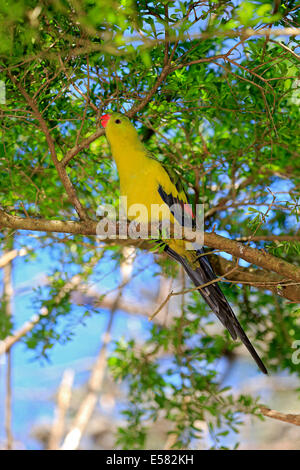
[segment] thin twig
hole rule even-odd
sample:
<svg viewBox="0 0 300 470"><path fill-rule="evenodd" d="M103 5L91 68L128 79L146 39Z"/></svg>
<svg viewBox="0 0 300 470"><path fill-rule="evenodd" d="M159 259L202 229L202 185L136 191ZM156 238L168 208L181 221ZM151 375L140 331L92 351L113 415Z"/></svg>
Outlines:
<svg viewBox="0 0 300 470"><path fill-rule="evenodd" d="M291 54L298 60L300 60L300 55L299 55L283 43L269 39L269 41L281 47L286 50Z"/></svg>
<svg viewBox="0 0 300 470"><path fill-rule="evenodd" d="M238 265L235 266L227 272L220 276L208 282L202 284L198 286L187 289L184 289L180 291L176 292L170 291L166 298L162 303L148 319L149 319L150 322L162 309L170 299L173 296L181 295L184 296L185 294L193 292L198 290L200 291L204 288L219 282L223 280L226 276L231 274L238 269ZM238 264L238 259L236 263L237 264Z"/></svg>
<svg viewBox="0 0 300 470"><path fill-rule="evenodd" d="M39 313L32 316L30 320L24 323L14 334L7 336L4 340L0 341L0 356L10 350L12 346L29 333L40 321L44 317L48 314L48 310L44 307L42 307ZM68 281L65 284L54 298L53 301L57 304L68 294L73 291L77 289L81 283L86 271L95 266L99 260L102 256L103 250L99 253L94 255L89 262L85 264L81 274L76 274Z"/></svg>
<svg viewBox="0 0 300 470"><path fill-rule="evenodd" d="M251 242L260 241L272 241L276 242L285 241L300 241L300 234L298 235L294 234L296 235L260 235L256 236L240 237L235 239L235 240L240 242L253 241Z"/></svg>
<svg viewBox="0 0 300 470"><path fill-rule="evenodd" d="M41 315L36 315L32 316L30 320L26 322L12 335L7 336L4 340L0 341L0 356L5 353L9 351L15 343L16 343L25 336L29 332L33 329L35 325L39 322L44 315L40 314Z"/></svg>
<svg viewBox="0 0 300 470"><path fill-rule="evenodd" d="M47 142L52 160L53 163L64 186L67 193L70 201L73 205L77 212L81 220L87 220L87 216L84 209L79 200L76 194L76 192L68 176L64 167L58 159L56 152L54 140L53 140L49 130L47 124L39 110L38 106L35 100L31 97L12 73L8 72L10 78L14 84L19 90L28 104L31 108L35 117L39 123L40 127L44 134Z"/></svg>

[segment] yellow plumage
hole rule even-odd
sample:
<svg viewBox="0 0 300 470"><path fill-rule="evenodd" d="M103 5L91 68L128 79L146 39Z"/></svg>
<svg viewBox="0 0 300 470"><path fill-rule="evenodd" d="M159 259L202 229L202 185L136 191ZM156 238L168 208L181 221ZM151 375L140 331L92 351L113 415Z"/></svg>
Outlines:
<svg viewBox="0 0 300 470"><path fill-rule="evenodd" d="M176 182L171 179L168 173L162 165L151 157L140 140L137 131L126 116L118 113L113 114L102 116L101 120L106 131L106 135L111 147L112 154L116 163L120 179L121 196L127 196L127 217L141 223L158 222L166 220L172 223L186 223L174 212L175 218L171 213L173 202L181 206L188 202L185 193ZM196 251L186 250L186 242L177 239L167 240L164 249L166 253L181 264L207 303L230 333L233 339L240 338L247 348L262 371L267 374L266 368L253 347L238 321L232 309L227 301L218 284L213 282L216 277L209 262L202 249ZM136 203L145 208L138 213L129 211ZM153 205L159 205L161 210L153 213ZM188 206L184 211L191 212ZM209 283L205 288L200 286Z"/></svg>
<svg viewBox="0 0 300 470"><path fill-rule="evenodd" d="M106 135L111 147L112 153L117 166L120 182L121 195L128 197L128 206L138 203L144 204L147 209L149 214L151 213L151 204L164 204L166 218L170 218L170 212L167 205L163 203L162 199L158 192L158 186L162 185L166 192L178 197L178 192L175 185L171 181L168 174L159 162L148 156L147 151L140 140L136 130L126 117L122 116L122 121L120 125L114 122L119 119L117 113L114 113L106 126ZM137 220L140 222L148 222L144 220Z"/></svg>
<svg viewBox="0 0 300 470"><path fill-rule="evenodd" d="M172 223L177 223L170 211L169 207L162 199L158 191L158 187L161 186L167 194L171 194L175 197L187 203L186 197L184 193L178 191L175 185L171 180L168 173L160 163L149 156L144 146L140 140L136 130L127 117L114 112L106 125L106 135L111 147L113 157L116 163L119 175L121 195L127 197L127 207L129 208L136 204L142 204L147 210L148 218L145 219L144 212L134 216L128 211L127 215L129 220L133 219L137 222L143 223L167 221L168 220ZM182 254L189 257L192 262L194 252L186 252L185 247L185 242L178 240L170 240L168 244ZM159 212L159 217L155 217L157 212L152 210L152 218L151 215L151 206L158 205L161 209Z"/></svg>

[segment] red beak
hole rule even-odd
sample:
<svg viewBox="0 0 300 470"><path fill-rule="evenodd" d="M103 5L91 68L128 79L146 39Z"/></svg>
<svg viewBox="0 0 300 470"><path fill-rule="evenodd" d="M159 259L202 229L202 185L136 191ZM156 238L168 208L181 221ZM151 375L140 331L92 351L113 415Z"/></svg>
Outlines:
<svg viewBox="0 0 300 470"><path fill-rule="evenodd" d="M103 115L100 119L101 124L105 129L106 127L108 122L111 117L111 115L107 114Z"/></svg>

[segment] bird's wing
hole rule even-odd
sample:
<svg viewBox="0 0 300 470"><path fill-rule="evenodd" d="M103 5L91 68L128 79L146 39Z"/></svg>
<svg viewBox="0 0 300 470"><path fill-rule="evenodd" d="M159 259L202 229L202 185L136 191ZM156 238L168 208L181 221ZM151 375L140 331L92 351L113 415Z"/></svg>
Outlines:
<svg viewBox="0 0 300 470"><path fill-rule="evenodd" d="M171 212L175 218L182 226L189 227L194 227L195 221L194 223L195 217L192 208L188 201L188 198L183 185L179 174L173 169L169 167L163 166L172 184L171 189L167 190L162 183L159 184L158 191L162 199L169 207Z"/></svg>
<svg viewBox="0 0 300 470"><path fill-rule="evenodd" d="M254 359L261 370L267 374L267 371L264 365L241 326L226 298L217 283L213 283L199 290L201 295L221 322L228 330L234 340L239 337ZM203 249L198 250L189 256L183 256L174 249L174 244L171 246L165 245L164 249L166 253L177 261L181 263L190 278L197 287L214 280L216 276L208 259L205 255ZM163 184L159 184L158 191L162 199L169 207L173 215L182 226L186 226L186 222L191 223L194 227L194 217L191 208L188 204L188 200L180 179L173 175L168 168L168 171L166 170L173 185L167 187L170 189L167 191ZM176 204L184 210L174 210L174 204Z"/></svg>

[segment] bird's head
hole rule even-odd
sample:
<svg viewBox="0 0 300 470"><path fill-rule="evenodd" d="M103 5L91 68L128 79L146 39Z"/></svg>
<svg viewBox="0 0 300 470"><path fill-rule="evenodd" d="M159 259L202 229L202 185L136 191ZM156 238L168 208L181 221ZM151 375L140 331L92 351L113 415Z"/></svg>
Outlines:
<svg viewBox="0 0 300 470"><path fill-rule="evenodd" d="M135 128L128 118L124 115L120 113L112 113L103 115L100 119L101 124L105 128L105 132L108 139L111 144L115 143L117 140L120 144L123 140L127 142L136 140L138 136L137 132Z"/></svg>

